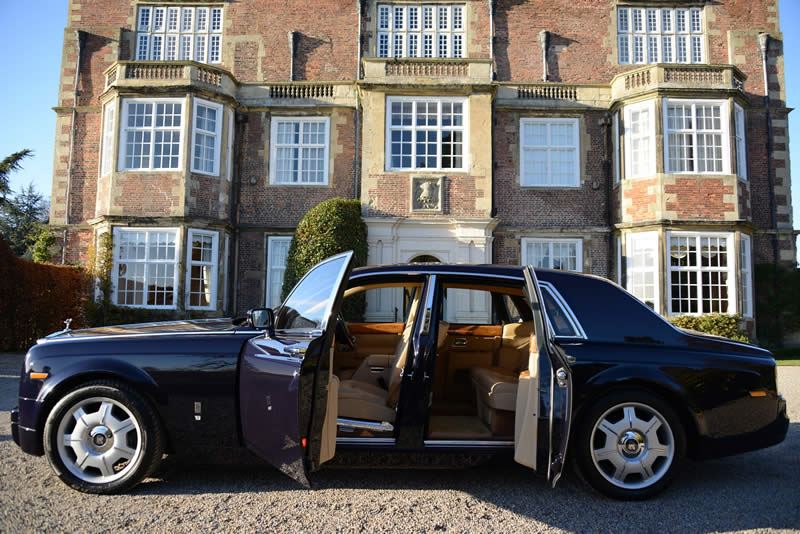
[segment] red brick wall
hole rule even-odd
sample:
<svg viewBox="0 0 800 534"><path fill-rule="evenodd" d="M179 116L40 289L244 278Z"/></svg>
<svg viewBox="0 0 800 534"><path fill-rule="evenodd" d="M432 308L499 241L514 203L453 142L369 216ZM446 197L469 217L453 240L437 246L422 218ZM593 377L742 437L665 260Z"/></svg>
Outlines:
<svg viewBox="0 0 800 534"><path fill-rule="evenodd" d="M128 216L168 216L172 214L172 210L181 207L182 197L179 193L179 188L182 182L182 173L134 172L117 173L115 193L112 199L112 211Z"/></svg>
<svg viewBox="0 0 800 534"><path fill-rule="evenodd" d="M668 183L664 184L664 194L669 195L676 195L665 202L665 210L676 213L678 219L724 220L725 212L735 211L734 203L724 202L723 195L734 195L734 187L724 185L721 178L677 176L674 185Z"/></svg>
<svg viewBox="0 0 800 534"><path fill-rule="evenodd" d="M587 112L580 122L582 131L581 150L585 150L581 157L581 187L572 188L521 187L519 176L519 120L522 115L517 112L498 110L495 115L493 137L495 165L495 177L494 182L497 213L502 225L525 226L541 229L572 228L587 226L607 225L608 196L606 191L607 181L603 167L605 154L602 127L597 124L603 116L602 112Z"/></svg>
<svg viewBox="0 0 800 534"><path fill-rule="evenodd" d="M624 198L630 200L632 204L626 204L624 199L622 203L625 216L636 222L653 220L656 214L654 213L653 206L657 202L657 197L653 189L658 183L658 179L636 179L632 180L628 180L622 189Z"/></svg>
<svg viewBox="0 0 800 534"><path fill-rule="evenodd" d="M351 198L354 193L355 111L347 109L338 109L331 112L320 111L320 114L332 113L330 150L334 157L328 186L286 186L269 184L269 114L265 112L249 112L243 139L244 151L244 164L240 174L242 182L240 187L239 222L243 224L277 228L294 228L306 211L323 200L339 196ZM255 178L256 184L251 184L251 178Z"/></svg>
<svg viewBox="0 0 800 534"><path fill-rule="evenodd" d="M227 220L229 216L229 205L227 201L230 197L231 182L223 177L205 175L192 173L189 178L188 182L186 204L186 211L188 216ZM220 197L221 193L226 202L222 202Z"/></svg>

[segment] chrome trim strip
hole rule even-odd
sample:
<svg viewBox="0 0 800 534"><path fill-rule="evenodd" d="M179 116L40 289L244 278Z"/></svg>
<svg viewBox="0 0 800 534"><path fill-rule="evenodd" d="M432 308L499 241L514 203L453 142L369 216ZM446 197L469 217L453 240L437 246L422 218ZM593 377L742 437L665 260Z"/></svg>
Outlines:
<svg viewBox="0 0 800 534"><path fill-rule="evenodd" d="M361 420L339 417L341 418L337 418L337 426L340 427L355 429L362 429L383 432L393 432L394 428L392 424L388 422L378 422Z"/></svg>
<svg viewBox="0 0 800 534"><path fill-rule="evenodd" d="M438 447L467 446L491 448L505 448L514 446L514 441L498 441L476 440L424 440L424 446L434 448Z"/></svg>
<svg viewBox="0 0 800 534"><path fill-rule="evenodd" d="M337 437L336 440L337 445L365 445L390 446L395 445L395 438L376 438L354 437Z"/></svg>
<svg viewBox="0 0 800 534"><path fill-rule="evenodd" d="M574 313L558 290L549 282L543 281L539 281L540 287L550 292L551 295L565 313L574 330L579 335L575 336L559 336L555 334L555 330L552 326L552 322L547 312L546 307L543 307L549 323L556 337L567 339L587 339L585 331Z"/></svg>
<svg viewBox="0 0 800 534"><path fill-rule="evenodd" d="M124 338L174 336L195 335L248 335L252 337L256 337L264 334L264 330L254 331L243 331L237 330L227 331L216 331L160 332L145 332L122 334L103 334L83 336L70 334L63 337L47 338L41 338L37 340L37 344L47 343L61 341L77 341L103 339L107 340ZM72 330L73 333L78 331Z"/></svg>

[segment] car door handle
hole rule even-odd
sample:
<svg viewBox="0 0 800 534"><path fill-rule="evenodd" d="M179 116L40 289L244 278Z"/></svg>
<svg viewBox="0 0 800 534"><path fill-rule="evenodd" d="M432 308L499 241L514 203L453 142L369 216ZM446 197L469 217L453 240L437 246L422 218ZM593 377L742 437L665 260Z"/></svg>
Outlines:
<svg viewBox="0 0 800 534"><path fill-rule="evenodd" d="M453 345L456 346L466 346L467 344L467 339L465 338L455 338L453 341Z"/></svg>

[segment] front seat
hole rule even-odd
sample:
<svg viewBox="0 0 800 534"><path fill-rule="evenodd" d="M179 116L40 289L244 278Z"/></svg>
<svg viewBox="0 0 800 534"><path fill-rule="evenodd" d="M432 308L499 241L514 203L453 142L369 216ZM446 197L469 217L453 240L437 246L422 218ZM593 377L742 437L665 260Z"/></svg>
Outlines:
<svg viewBox="0 0 800 534"><path fill-rule="evenodd" d="M341 382L339 389L338 411L339 417L384 422L395 422L396 408L399 397L402 373L405 366L413 332L414 321L419 304L419 300L415 300L412 304L402 335L396 346L391 365L384 372L383 379L386 389L381 387L356 380L345 380ZM449 324L440 321L437 348L441 348L446 340Z"/></svg>

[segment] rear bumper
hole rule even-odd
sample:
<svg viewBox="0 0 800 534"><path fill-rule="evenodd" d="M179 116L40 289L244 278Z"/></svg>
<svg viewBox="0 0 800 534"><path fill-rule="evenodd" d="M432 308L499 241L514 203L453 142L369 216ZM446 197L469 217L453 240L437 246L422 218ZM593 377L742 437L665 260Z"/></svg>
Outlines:
<svg viewBox="0 0 800 534"><path fill-rule="evenodd" d="M784 397L778 396L777 403L777 414L774 420L767 425L756 431L738 435L721 438L714 438L704 437L700 439L699 447L696 447L695 453L696 458L705 459L716 458L753 451L770 447L783 442L787 434L789 426L789 419L787 413L787 405ZM705 451L698 454L697 451Z"/></svg>

